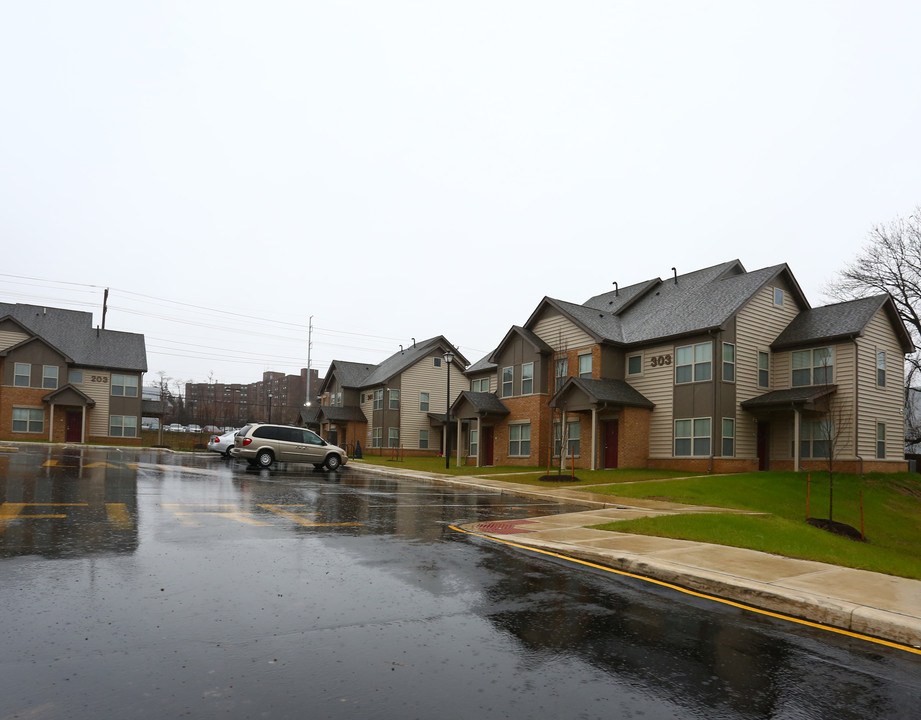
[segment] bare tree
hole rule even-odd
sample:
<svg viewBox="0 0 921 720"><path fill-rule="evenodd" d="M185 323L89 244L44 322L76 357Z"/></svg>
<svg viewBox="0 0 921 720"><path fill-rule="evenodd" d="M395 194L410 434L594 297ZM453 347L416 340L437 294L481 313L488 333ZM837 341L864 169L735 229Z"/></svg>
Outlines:
<svg viewBox="0 0 921 720"><path fill-rule="evenodd" d="M861 252L826 288L827 294L840 300L848 300L885 292L892 297L900 317L910 333L915 350L907 359L906 388L906 443L921 443L921 416L912 410L921 402L921 330L921 205L909 217L896 219L887 224L873 227Z"/></svg>
<svg viewBox="0 0 921 720"><path fill-rule="evenodd" d="M846 403L832 395L827 395L816 402L816 408L821 414L816 427L818 431L812 436L813 450L813 458L825 458L829 479L829 507L828 520L833 521L834 482L835 462L840 456L844 439L851 437L852 419L852 414ZM823 443L816 453L816 443Z"/></svg>

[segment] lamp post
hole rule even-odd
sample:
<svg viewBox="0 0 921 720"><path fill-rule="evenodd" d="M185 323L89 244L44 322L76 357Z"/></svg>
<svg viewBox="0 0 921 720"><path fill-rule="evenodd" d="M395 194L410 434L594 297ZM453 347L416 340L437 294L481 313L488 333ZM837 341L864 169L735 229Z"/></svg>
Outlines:
<svg viewBox="0 0 921 720"><path fill-rule="evenodd" d="M271 423L272 421L272 400L273 396L272 392L268 392L268 422Z"/></svg>
<svg viewBox="0 0 921 720"><path fill-rule="evenodd" d="M450 406L451 402L450 397L450 368L455 356L449 349L443 356L446 365L447 373L447 391L446 402L445 435L445 466L448 470L450 466Z"/></svg>

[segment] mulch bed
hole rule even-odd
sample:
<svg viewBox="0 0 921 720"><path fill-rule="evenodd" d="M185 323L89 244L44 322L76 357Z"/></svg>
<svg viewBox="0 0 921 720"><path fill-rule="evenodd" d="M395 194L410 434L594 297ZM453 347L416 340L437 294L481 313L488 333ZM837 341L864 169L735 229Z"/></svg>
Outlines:
<svg viewBox="0 0 921 720"><path fill-rule="evenodd" d="M809 518L805 521L811 525L818 528L847 538L855 541L866 542L859 530L849 525L835 521L819 518Z"/></svg>

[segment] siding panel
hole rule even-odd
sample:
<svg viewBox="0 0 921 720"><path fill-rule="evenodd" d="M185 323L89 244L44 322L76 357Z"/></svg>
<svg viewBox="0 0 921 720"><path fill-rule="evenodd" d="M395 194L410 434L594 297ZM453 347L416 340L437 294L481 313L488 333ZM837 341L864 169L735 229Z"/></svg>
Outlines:
<svg viewBox="0 0 921 720"><path fill-rule="evenodd" d="M674 356L674 345L666 345L646 349L642 352L643 360L643 374L639 376L629 376L627 382L657 406L650 415L649 444L649 458L669 458L673 456L672 439L673 432L672 423L672 413L674 378L674 364L652 367L651 358L668 355Z"/></svg>

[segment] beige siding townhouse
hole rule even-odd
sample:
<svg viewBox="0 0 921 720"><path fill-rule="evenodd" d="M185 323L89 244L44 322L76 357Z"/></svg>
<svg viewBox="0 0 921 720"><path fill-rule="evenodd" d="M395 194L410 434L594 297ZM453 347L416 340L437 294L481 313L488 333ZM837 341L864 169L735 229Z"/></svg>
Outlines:
<svg viewBox="0 0 921 720"><path fill-rule="evenodd" d="M140 427L142 412L142 378L147 369L144 335L92 328L92 313L29 305L0 303L0 439L79 443L93 442L129 444L140 444Z"/></svg>
<svg viewBox="0 0 921 720"><path fill-rule="evenodd" d="M826 467L831 456L840 470L905 470L903 447L903 359L913 346L889 296L882 295L812 309L787 264L747 272L738 260L663 279L657 278L597 295L580 304L545 297L522 326L513 326L493 353L468 370L470 386L453 407L468 440L458 446L475 464L557 465L589 468L648 467L720 472L760 469L805 469Z"/></svg>
<svg viewBox="0 0 921 720"><path fill-rule="evenodd" d="M360 444L362 452L402 452L415 455L437 455L443 453L445 420L448 407L448 385L450 376L450 397L452 401L469 386L463 370L469 362L443 335L405 347L378 365L333 360L319 391L321 405L301 412L300 424L313 425L330 441L354 453Z"/></svg>

